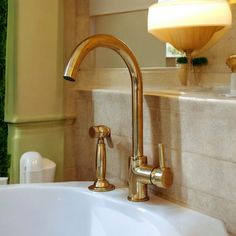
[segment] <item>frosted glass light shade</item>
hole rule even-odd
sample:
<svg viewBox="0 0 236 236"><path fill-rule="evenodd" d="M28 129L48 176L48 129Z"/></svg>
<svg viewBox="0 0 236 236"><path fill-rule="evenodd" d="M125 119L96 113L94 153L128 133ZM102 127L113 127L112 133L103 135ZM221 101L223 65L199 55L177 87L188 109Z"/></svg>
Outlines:
<svg viewBox="0 0 236 236"><path fill-rule="evenodd" d="M230 26L232 22L232 16L229 4L226 0L167 0L154 4L149 7L148 18L148 31L158 38L173 45L176 48L181 51L196 53L210 46L218 40Z"/></svg>

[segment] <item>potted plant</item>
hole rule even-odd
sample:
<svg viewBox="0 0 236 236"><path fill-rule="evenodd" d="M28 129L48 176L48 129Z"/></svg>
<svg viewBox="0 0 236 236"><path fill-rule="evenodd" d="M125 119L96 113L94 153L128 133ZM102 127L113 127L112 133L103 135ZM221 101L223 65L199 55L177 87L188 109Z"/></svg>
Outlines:
<svg viewBox="0 0 236 236"><path fill-rule="evenodd" d="M188 65L188 61L187 57L179 57L176 59L177 67L179 67L178 77L181 84L181 85L186 86L187 84L187 73Z"/></svg>
<svg viewBox="0 0 236 236"><path fill-rule="evenodd" d="M192 61L193 70L195 82L196 85L200 85L199 84L201 80L201 76L203 69L208 63L208 59L205 57L200 57L196 58L193 58Z"/></svg>

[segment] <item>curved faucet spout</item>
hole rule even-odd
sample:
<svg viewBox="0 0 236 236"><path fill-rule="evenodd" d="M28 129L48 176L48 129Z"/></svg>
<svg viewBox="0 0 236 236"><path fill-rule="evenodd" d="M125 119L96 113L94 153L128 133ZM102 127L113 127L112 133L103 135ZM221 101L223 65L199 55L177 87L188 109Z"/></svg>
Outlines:
<svg viewBox="0 0 236 236"><path fill-rule="evenodd" d="M147 165L147 157L143 155L143 92L142 77L140 69L136 59L132 51L128 47L127 45L118 39L110 35L96 35L88 38L81 42L75 49L69 61L64 74L64 78L70 81L75 81L78 69L83 60L90 51L98 47L110 48L116 52L121 56L128 68L130 74L131 80L132 108L132 154L130 158L129 169L129 194L128 199L132 201L144 201L148 200L147 188L147 184L153 184L160 187L168 187L172 184L173 178L172 171L163 164L158 168ZM164 163L163 147L161 145L160 150L161 163Z"/></svg>
<svg viewBox="0 0 236 236"><path fill-rule="evenodd" d="M89 37L80 43L75 49L69 61L64 74L64 79L71 81L75 81L79 66L88 53L92 50L98 47L103 47L112 49L120 55L124 61L128 68L131 79L132 108L132 158L135 160L143 156L143 102L142 98L143 94L142 75L137 61L133 53L125 43L114 37L110 35L96 35Z"/></svg>

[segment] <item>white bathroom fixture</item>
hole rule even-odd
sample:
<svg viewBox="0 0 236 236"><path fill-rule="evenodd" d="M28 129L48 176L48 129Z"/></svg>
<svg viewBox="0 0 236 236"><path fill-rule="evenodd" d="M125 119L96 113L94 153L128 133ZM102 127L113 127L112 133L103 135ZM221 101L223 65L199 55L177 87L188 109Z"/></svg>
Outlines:
<svg viewBox="0 0 236 236"><path fill-rule="evenodd" d="M5 236L71 236L75 235L88 236L128 236L132 235L139 236L149 235L162 236L226 236L228 235L221 221L189 209L182 207L160 198L152 195L150 197L150 201L138 204L127 201L127 188L119 188L113 191L100 193L92 192L87 189L93 182L76 182L72 183L37 184L27 185L9 185L0 188L0 201L1 205L0 218L0 235Z"/></svg>
<svg viewBox="0 0 236 236"><path fill-rule="evenodd" d="M54 182L55 171L56 169L56 164L52 161L46 158L43 158L40 153L33 151L32 151L24 153L21 157L20 162L20 183L37 183Z"/></svg>
<svg viewBox="0 0 236 236"><path fill-rule="evenodd" d="M8 180L8 177L0 177L0 185L6 185Z"/></svg>

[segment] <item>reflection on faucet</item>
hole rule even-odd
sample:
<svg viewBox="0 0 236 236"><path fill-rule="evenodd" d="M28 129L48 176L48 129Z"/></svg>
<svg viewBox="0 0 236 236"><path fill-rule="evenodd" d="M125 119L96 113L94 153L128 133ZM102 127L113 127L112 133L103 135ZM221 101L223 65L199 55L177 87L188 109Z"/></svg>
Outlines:
<svg viewBox="0 0 236 236"><path fill-rule="evenodd" d="M112 49L121 56L128 68L130 74L131 80L132 106L132 151L129 164L129 194L128 199L132 201L148 201L147 184L153 184L160 187L166 188L172 185L173 179L173 175L170 169L164 165L159 168L147 165L147 157L143 155L143 94L142 75L136 59L133 53L125 43L110 35L94 35L81 42L75 49L69 61L64 74L64 79L71 81L75 81L78 69L85 56L92 50L98 47L103 47Z"/></svg>

